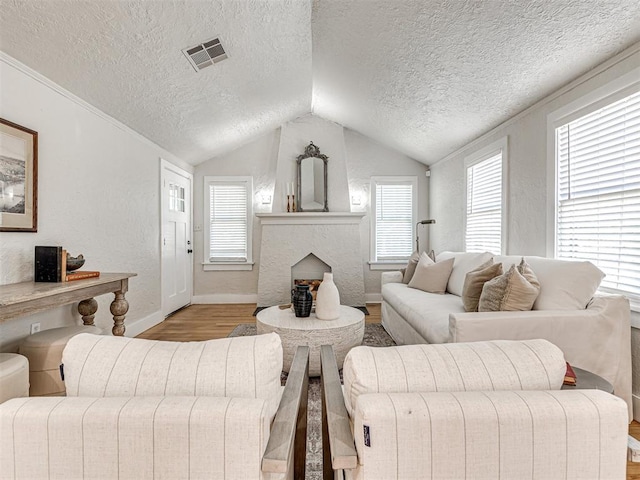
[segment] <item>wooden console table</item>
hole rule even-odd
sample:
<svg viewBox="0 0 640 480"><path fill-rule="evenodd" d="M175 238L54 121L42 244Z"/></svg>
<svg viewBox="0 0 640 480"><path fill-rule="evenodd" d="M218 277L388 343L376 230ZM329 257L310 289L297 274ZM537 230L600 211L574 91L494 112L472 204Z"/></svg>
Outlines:
<svg viewBox="0 0 640 480"><path fill-rule="evenodd" d="M113 335L121 336L125 333L124 319L129 307L125 295L128 290L128 279L137 275L136 273L101 273L100 277L58 283L26 282L4 285L0 285L0 323L19 317L75 302L79 302L78 309L85 325L94 325L94 318L98 308L97 302L93 297L107 293L114 293L115 298L109 307L115 321L112 330Z"/></svg>

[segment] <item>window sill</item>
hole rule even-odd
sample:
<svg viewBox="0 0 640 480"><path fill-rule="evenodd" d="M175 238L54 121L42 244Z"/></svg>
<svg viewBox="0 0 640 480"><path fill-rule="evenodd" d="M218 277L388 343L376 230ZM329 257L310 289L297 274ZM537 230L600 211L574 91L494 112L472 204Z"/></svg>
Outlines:
<svg viewBox="0 0 640 480"><path fill-rule="evenodd" d="M251 271L253 268L254 262L203 262L203 271Z"/></svg>
<svg viewBox="0 0 640 480"><path fill-rule="evenodd" d="M368 262L370 270L399 270L407 265L408 260L403 260L399 261L376 262L372 261Z"/></svg>

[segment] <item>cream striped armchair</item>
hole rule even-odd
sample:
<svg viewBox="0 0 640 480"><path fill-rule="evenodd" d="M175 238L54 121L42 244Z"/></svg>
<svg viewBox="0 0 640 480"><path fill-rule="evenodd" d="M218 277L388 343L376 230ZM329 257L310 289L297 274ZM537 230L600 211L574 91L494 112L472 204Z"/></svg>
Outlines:
<svg viewBox="0 0 640 480"><path fill-rule="evenodd" d="M308 375L308 347L299 347L285 387L281 388L282 348L277 334L194 342L164 342L86 334L80 334L70 340L63 354L67 397L15 398L0 405L0 479L44 479L48 478L89 479L203 478L214 479L271 479L304 476L304 451L306 443L306 406ZM302 461L294 464L294 451Z"/></svg>
<svg viewBox="0 0 640 480"><path fill-rule="evenodd" d="M594 390L560 391L566 368L562 351L546 340L501 341L432 345L417 345L383 348L355 347L346 357L343 370L344 386L342 390L331 347L323 346L321 351L325 444L325 478L330 478L334 471L343 470L348 479L545 479L626 479L627 410L625 402L616 396Z"/></svg>

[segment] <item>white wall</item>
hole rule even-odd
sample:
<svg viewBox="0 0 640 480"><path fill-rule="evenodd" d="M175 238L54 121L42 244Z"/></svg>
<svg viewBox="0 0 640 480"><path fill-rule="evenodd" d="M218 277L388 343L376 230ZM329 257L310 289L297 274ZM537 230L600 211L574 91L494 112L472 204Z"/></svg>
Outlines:
<svg viewBox="0 0 640 480"><path fill-rule="evenodd" d="M253 176L254 200L254 213L271 212L271 205L262 205L259 199L263 193L271 196L273 202L276 170L281 129L277 129L252 142L229 153L198 165L194 172L193 202L194 206L193 224L197 227L194 236L194 303L216 303L221 302L244 303L257 302L258 268L261 230L259 220L254 215L253 224L253 260L255 264L251 271L203 271L204 251L204 211L204 177L211 175L229 176L246 175Z"/></svg>
<svg viewBox="0 0 640 480"><path fill-rule="evenodd" d="M83 253L87 259L85 269L107 272L136 272L138 276L130 280L128 298L130 308L126 318L127 335L137 333L162 320L160 298L160 204L159 199L160 157L185 166L180 161L149 141L88 105L41 76L3 54L0 58L0 77L1 81L0 116L38 132L39 147L38 170L38 233L0 232L0 285L33 280L34 245L62 245L72 254ZM81 323L74 304L30 316L12 320L0 324L0 351L12 351L20 339L29 334L31 322L41 322L42 329ZM96 299L100 302L95 322L99 327L110 330L114 323L108 309L113 295L104 295Z"/></svg>
<svg viewBox="0 0 640 480"><path fill-rule="evenodd" d="M429 219L429 180L425 175L427 170L426 166L396 151L392 150L377 143L369 138L349 129L345 129L345 138L347 162L347 174L351 195L360 194L362 201L362 206L352 206L354 211L366 211L367 215L363 219L360 225L362 246L362 257L364 268L365 291L368 301L380 301L380 287L381 270L370 270L368 263L370 254L371 211L370 206L370 176L379 176L410 175L418 177L418 220ZM421 250L428 250L430 228L435 225L418 226Z"/></svg>
<svg viewBox="0 0 640 480"><path fill-rule="evenodd" d="M431 230L432 247L437 250L459 250L463 248L464 218L464 158L507 135L509 140L509 167L507 225L508 235L506 254L546 255L547 225L547 116L552 112L640 66L640 46L636 46L631 55L613 64L594 76L589 76L558 96L552 95L521 115L517 116L449 156L431 166L432 173L430 199L431 214L438 222Z"/></svg>
<svg viewBox="0 0 640 480"><path fill-rule="evenodd" d="M547 116L556 110L640 67L640 43L573 82L567 87L543 100L531 108L432 166L430 201L431 214L438 222L431 230L432 247L437 251L446 250L461 250L463 246L464 157L507 135L509 139L509 165L507 226L508 238L506 254L547 256L547 227L548 223L547 192L548 185L547 176ZM634 328L632 332L632 353L634 358L633 389L636 401L640 402L640 331ZM640 329L640 314L632 312L632 324ZM640 415L640 409L636 409L636 418Z"/></svg>
<svg viewBox="0 0 640 480"><path fill-rule="evenodd" d="M328 156L328 206L330 211L337 212L350 212L349 196L347 179L344 129L341 125L310 114L298 118L283 125L281 131L275 190L275 200L273 206L273 212L286 212L286 190L282 187L284 182L297 180L297 157L302 154L311 141L320 149L320 153Z"/></svg>
<svg viewBox="0 0 640 480"><path fill-rule="evenodd" d="M330 211L369 211L369 189L370 177L374 175L415 175L418 180L418 191L419 219L427 218L428 206L428 180L425 175L426 166L402 154L379 145L375 141L334 123L312 115L307 115L287 123L280 128L228 154L212 159L197 166L194 175L194 225L204 226L203 178L208 175L254 175L254 212L282 212L286 210L284 183L295 180L296 158L312 140L320 149L321 153L328 155L328 199ZM253 259L255 263L253 271L203 271L202 264L203 258L204 233L197 233L194 237L195 254L194 281L194 302L255 302L257 298L258 271L261 228L259 220L254 217L253 232ZM369 230L370 218L367 213L360 224L362 244L362 261L367 301L379 300L381 271L371 271L369 267ZM263 192L272 196L272 205L263 205L257 200ZM358 193L362 200L361 206L350 206L350 197ZM421 247L426 247L428 231L421 226Z"/></svg>

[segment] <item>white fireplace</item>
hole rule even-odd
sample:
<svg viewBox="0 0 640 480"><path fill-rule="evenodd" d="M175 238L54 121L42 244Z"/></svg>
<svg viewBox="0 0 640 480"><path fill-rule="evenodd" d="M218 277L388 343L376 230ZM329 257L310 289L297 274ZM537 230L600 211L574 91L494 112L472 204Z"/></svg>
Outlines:
<svg viewBox="0 0 640 480"><path fill-rule="evenodd" d="M258 307L266 307L290 302L292 278L291 268L311 253L330 267L343 305L356 306L366 306L360 234L360 223L365 213L298 212L277 214L258 214L262 224L262 231L258 287Z"/></svg>

